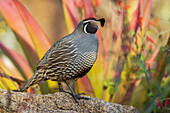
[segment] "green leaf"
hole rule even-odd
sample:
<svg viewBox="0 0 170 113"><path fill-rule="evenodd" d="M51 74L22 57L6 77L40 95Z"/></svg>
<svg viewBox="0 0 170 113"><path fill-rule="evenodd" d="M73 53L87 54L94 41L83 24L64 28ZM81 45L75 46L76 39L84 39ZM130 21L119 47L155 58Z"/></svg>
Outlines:
<svg viewBox="0 0 170 113"><path fill-rule="evenodd" d="M114 87L110 87L109 89L109 93L111 96L114 92Z"/></svg>
<svg viewBox="0 0 170 113"><path fill-rule="evenodd" d="M139 70L135 73L138 75L140 75L144 73L142 70Z"/></svg>
<svg viewBox="0 0 170 113"><path fill-rule="evenodd" d="M129 35L131 38L134 38L135 32L134 30L130 30Z"/></svg>
<svg viewBox="0 0 170 113"><path fill-rule="evenodd" d="M104 81L104 86L107 87L108 87L110 83L109 84L109 79L106 78Z"/></svg>
<svg viewBox="0 0 170 113"><path fill-rule="evenodd" d="M152 33L151 30L147 30L146 34L148 35Z"/></svg>

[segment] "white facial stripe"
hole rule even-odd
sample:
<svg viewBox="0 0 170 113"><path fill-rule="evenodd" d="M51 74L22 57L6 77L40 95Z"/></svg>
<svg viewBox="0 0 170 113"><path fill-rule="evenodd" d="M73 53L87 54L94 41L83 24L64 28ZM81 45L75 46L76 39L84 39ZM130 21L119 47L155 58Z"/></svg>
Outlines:
<svg viewBox="0 0 170 113"><path fill-rule="evenodd" d="M86 23L92 21L97 21L95 20L87 20L82 23Z"/></svg>
<svg viewBox="0 0 170 113"><path fill-rule="evenodd" d="M84 32L87 33L86 28L88 24L87 23L84 27Z"/></svg>

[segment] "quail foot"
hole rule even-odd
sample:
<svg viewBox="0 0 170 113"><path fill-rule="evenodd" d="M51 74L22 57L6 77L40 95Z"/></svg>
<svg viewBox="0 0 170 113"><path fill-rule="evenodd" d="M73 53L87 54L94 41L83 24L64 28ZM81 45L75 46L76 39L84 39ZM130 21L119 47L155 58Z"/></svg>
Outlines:
<svg viewBox="0 0 170 113"><path fill-rule="evenodd" d="M92 67L96 60L98 52L98 39L95 33L97 32L98 28L98 24L99 22L103 28L105 22L105 18L98 19L98 20L94 18L89 18L80 22L75 30L70 34L57 41L46 53L44 56L37 65L37 67L35 73L23 87L20 91L22 92L26 90L31 86L43 80L50 80L54 81L63 82L68 86L75 101L75 102L79 102L76 100L79 99L84 98L79 95L76 95L73 90L69 84L70 81L75 80L82 77L86 75Z"/></svg>

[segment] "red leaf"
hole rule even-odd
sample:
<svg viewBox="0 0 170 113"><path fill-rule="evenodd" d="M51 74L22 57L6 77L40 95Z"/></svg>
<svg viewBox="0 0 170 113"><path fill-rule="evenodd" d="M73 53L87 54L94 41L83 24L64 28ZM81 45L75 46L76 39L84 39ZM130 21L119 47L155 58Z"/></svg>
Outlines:
<svg viewBox="0 0 170 113"><path fill-rule="evenodd" d="M157 27L159 25L160 21L159 19L155 18L153 20L149 20L149 24L155 27Z"/></svg>
<svg viewBox="0 0 170 113"><path fill-rule="evenodd" d="M12 50L8 48L0 42L0 47L3 51L11 60L16 66L17 68L18 66L18 70L22 73L23 73L28 77L26 78L30 78L33 74L33 72L29 64L26 59L25 59L19 54L15 51ZM25 77L24 74L23 77ZM24 67L23 65L24 63Z"/></svg>
<svg viewBox="0 0 170 113"><path fill-rule="evenodd" d="M80 7L83 8L84 6L83 5L83 1L81 0L74 0L74 4L76 7ZM67 1L68 3L68 0Z"/></svg>
<svg viewBox="0 0 170 113"><path fill-rule="evenodd" d="M119 17L121 13L120 10L115 10L115 12Z"/></svg>
<svg viewBox="0 0 170 113"><path fill-rule="evenodd" d="M150 41L149 47L149 51L152 47L152 43Z"/></svg>
<svg viewBox="0 0 170 113"><path fill-rule="evenodd" d="M75 29L77 27L78 23L78 19L76 10L73 0L63 0L64 4L65 4L70 15L73 22ZM81 0L81 2L82 2L82 1Z"/></svg>
<svg viewBox="0 0 170 113"><path fill-rule="evenodd" d="M156 24L151 20L149 20L149 24L155 27L156 27Z"/></svg>
<svg viewBox="0 0 170 113"><path fill-rule="evenodd" d="M149 57L146 61L146 64L150 64L154 62L155 59L159 52L160 48L161 47L157 47L157 48L150 58Z"/></svg>
<svg viewBox="0 0 170 113"><path fill-rule="evenodd" d="M25 42L27 42L33 49L34 47L34 46L27 30L25 27L24 22L23 24L22 18L21 18L16 6L13 0L0 0L0 9L3 16L9 25L16 33L22 37L25 37L23 38Z"/></svg>
<svg viewBox="0 0 170 113"><path fill-rule="evenodd" d="M25 8L18 0L14 0L15 3L24 22L31 36L32 40L33 41L36 48L36 50L38 54L40 59L41 59L46 52L51 46L51 44L48 39L46 35L39 25L38 24L29 13Z"/></svg>
<svg viewBox="0 0 170 113"><path fill-rule="evenodd" d="M131 45L131 43L129 46L131 49L135 54L136 56L136 51L135 50Z"/></svg>
<svg viewBox="0 0 170 113"><path fill-rule="evenodd" d="M1 13L8 24L13 31L18 35L17 38L19 41L21 45L24 49L25 55L26 53L27 58L31 64L32 66L32 67L36 65L36 62L38 62L38 57L36 53L34 44L33 44L32 40L23 20L20 15L18 10L13 0L0 0L0 9Z"/></svg>
<svg viewBox="0 0 170 113"><path fill-rule="evenodd" d="M156 18L155 19L154 17L153 22L156 27L160 24L160 19Z"/></svg>
<svg viewBox="0 0 170 113"><path fill-rule="evenodd" d="M117 3L120 8L123 6L123 1L121 0L116 0Z"/></svg>
<svg viewBox="0 0 170 113"><path fill-rule="evenodd" d="M162 107L162 105L159 98L157 98L157 106L155 107Z"/></svg>
<svg viewBox="0 0 170 113"><path fill-rule="evenodd" d="M166 108L168 104L168 99L167 97L165 103L164 108Z"/></svg>
<svg viewBox="0 0 170 113"><path fill-rule="evenodd" d="M120 15L120 19L118 28L117 37L120 38L122 33L123 20L123 10ZM120 43L120 42L119 41L119 43Z"/></svg>
<svg viewBox="0 0 170 113"><path fill-rule="evenodd" d="M125 6L123 7L125 11L126 10L131 7L129 5L125 5Z"/></svg>
<svg viewBox="0 0 170 113"><path fill-rule="evenodd" d="M84 10L85 18L96 17L94 12L93 7L90 1L88 0L84 0Z"/></svg>
<svg viewBox="0 0 170 113"><path fill-rule="evenodd" d="M102 0L97 0L96 2L96 6L99 6L101 4Z"/></svg>
<svg viewBox="0 0 170 113"><path fill-rule="evenodd" d="M142 21L138 21L141 19L139 19L140 17L139 18L140 14L141 0L139 0L138 5L132 16L133 16L131 21L130 22L130 28L135 31L136 31L136 30L138 26L138 22L140 27L142 26Z"/></svg>
<svg viewBox="0 0 170 113"><path fill-rule="evenodd" d="M141 29L142 27L142 17L140 15L139 20L139 25Z"/></svg>
<svg viewBox="0 0 170 113"><path fill-rule="evenodd" d="M151 43L155 44L150 35L147 35L147 38Z"/></svg>
<svg viewBox="0 0 170 113"><path fill-rule="evenodd" d="M150 75L151 78L153 76L151 70L150 66L148 66L149 71Z"/></svg>

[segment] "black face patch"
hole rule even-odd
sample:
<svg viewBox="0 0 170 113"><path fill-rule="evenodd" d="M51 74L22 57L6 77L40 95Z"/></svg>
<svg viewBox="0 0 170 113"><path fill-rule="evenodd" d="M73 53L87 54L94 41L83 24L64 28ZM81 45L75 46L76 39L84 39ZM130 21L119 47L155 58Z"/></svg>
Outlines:
<svg viewBox="0 0 170 113"><path fill-rule="evenodd" d="M93 25L89 23L86 23L84 26L84 32L86 33L95 34L97 32L98 28L98 27Z"/></svg>

